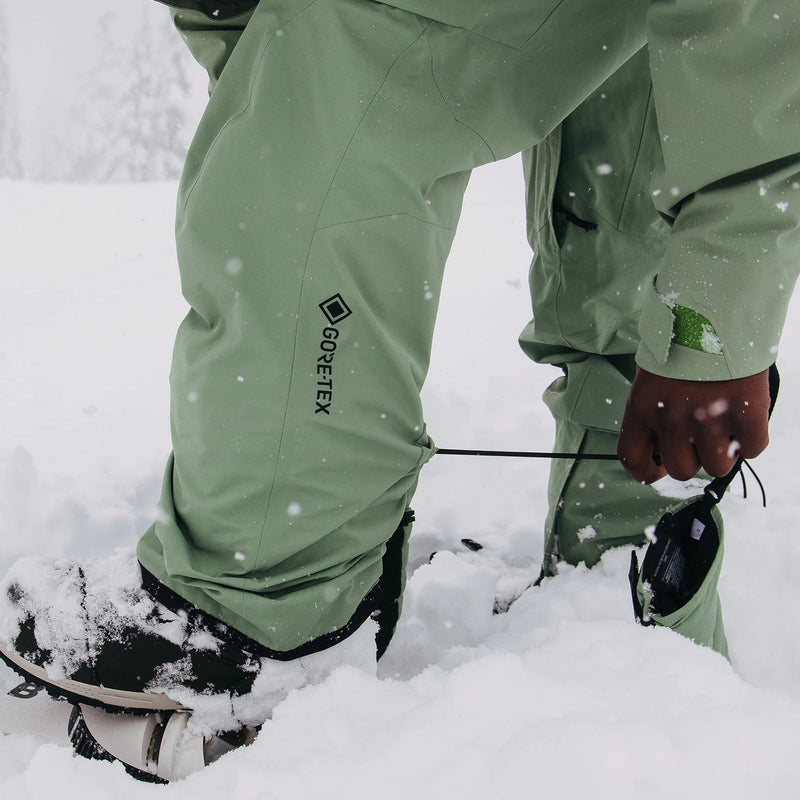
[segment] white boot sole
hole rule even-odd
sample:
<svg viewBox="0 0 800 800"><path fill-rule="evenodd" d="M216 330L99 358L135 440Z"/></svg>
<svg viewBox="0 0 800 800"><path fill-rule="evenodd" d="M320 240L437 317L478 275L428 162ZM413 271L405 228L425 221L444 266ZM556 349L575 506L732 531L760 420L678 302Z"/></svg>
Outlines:
<svg viewBox="0 0 800 800"><path fill-rule="evenodd" d="M86 703L99 706L112 711L131 711L138 712L173 711L184 710L184 706L164 694L126 691L85 683L67 678L61 679L51 678L45 669L25 659L0 641L0 656L10 667L24 678L44 686L54 696L63 698L73 703Z"/></svg>

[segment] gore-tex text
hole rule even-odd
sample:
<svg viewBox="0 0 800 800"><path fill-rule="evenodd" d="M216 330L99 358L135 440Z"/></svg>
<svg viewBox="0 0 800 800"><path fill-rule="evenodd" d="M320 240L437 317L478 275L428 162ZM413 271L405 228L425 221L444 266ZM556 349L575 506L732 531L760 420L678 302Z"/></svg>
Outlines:
<svg viewBox="0 0 800 800"><path fill-rule="evenodd" d="M337 340L340 332L334 327L326 327L323 331L320 347L321 353L317 359L316 372L317 378L316 405L315 414L323 413L330 416L330 408L333 398L333 391L334 359L337 347Z"/></svg>

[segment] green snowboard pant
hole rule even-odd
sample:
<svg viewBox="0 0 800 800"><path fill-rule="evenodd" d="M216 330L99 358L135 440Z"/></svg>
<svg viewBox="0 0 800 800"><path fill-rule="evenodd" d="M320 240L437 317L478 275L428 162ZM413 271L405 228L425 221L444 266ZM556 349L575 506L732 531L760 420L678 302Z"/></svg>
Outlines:
<svg viewBox="0 0 800 800"><path fill-rule="evenodd" d="M646 47L599 87L545 141L524 153L529 239L534 253L529 284L535 317L519 337L522 348L535 362L559 365L565 373L550 385L543 397L556 421L556 452L615 453L618 430L635 368L634 356L639 342L637 327L644 299L643 288L651 283L662 259L669 227L656 212L650 196L650 175L659 166L661 157ZM621 545L641 545L661 516L682 504L630 479L617 461L553 461L550 478L542 576L554 575L559 561L593 566L608 548ZM669 627L728 656L717 586L722 558L721 544L713 567L689 605L667 617L652 616L652 623ZM721 515L714 509L720 540L724 532Z"/></svg>
<svg viewBox="0 0 800 800"><path fill-rule="evenodd" d="M522 349L537 362L560 365L565 373L548 388L544 398L556 419L556 451L615 453L619 427L635 367L634 357L639 341L637 327L646 288L658 271L669 228L653 208L648 181L661 158L647 55L644 48L597 90L541 144L525 153L529 239L534 253L530 282L534 318L521 335ZM558 560L594 565L608 546L643 542L645 528L656 523L669 504L656 492L631 480L617 462L555 461L551 475L543 573L551 575Z"/></svg>
<svg viewBox="0 0 800 800"><path fill-rule="evenodd" d="M183 292L191 308L176 338L171 381L173 451L165 474L159 519L139 542L141 564L177 593L283 656L329 645L376 601L373 594L388 568L387 543L396 542L400 563L408 526L404 517L422 466L436 451L425 430L419 394L426 373L442 275L471 168L530 148L532 195L559 183L558 144L565 141L571 114L643 47L647 0L609 2L521 0L505 3L503 14L476 14L476 23L455 26L414 13L372 0L263 0L251 14L216 22L196 11L173 12L189 46L211 75L211 98L188 155L179 191L177 242ZM565 348L542 335L538 323L523 334L523 345L536 360L567 364L566 387L548 394L561 438L585 447L609 447L626 389L634 348L601 351L577 337ZM561 480L554 473L553 497L581 476L583 461ZM530 213L550 215L553 196L543 196ZM598 339L613 338L607 319L596 324ZM621 273L613 280L629 289L631 278ZM539 170L548 172L550 183L539 183ZM608 258L609 275L621 265ZM641 535L626 528L622 539ZM625 307L632 322L638 309Z"/></svg>

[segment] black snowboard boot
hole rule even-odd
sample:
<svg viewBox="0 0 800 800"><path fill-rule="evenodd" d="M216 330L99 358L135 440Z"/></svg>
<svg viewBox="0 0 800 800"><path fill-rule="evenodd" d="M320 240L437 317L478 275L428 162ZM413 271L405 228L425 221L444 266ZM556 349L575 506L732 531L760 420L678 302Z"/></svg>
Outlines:
<svg viewBox="0 0 800 800"><path fill-rule="evenodd" d="M42 685L55 697L116 710L148 712L184 708L187 691L201 695L239 695L249 693L261 666L261 645L177 597L170 608L155 599L154 594L162 601L174 594L144 572L146 589L142 585L143 576L134 559L116 557L102 561L81 563L65 560L23 559L14 565L0 587L0 657L14 670L28 680ZM177 689L184 703L168 696Z"/></svg>

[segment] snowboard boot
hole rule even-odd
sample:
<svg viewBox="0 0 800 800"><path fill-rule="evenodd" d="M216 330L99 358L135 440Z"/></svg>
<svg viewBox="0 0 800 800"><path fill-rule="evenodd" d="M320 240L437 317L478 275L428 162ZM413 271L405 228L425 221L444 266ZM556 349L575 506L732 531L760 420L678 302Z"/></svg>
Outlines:
<svg viewBox="0 0 800 800"><path fill-rule="evenodd" d="M158 712L180 710L191 696L227 695L233 697L249 693L261 667L264 647L186 602L140 569L134 560L115 558L81 564L68 560L22 559L14 565L0 586L0 657L21 676L45 687L51 696L116 711ZM169 696L176 691L184 702Z"/></svg>

